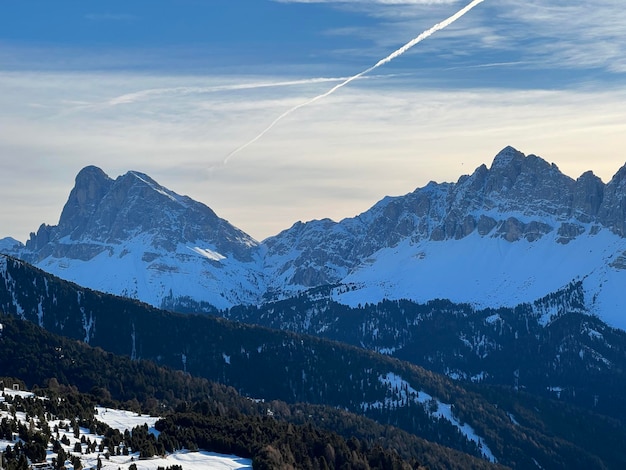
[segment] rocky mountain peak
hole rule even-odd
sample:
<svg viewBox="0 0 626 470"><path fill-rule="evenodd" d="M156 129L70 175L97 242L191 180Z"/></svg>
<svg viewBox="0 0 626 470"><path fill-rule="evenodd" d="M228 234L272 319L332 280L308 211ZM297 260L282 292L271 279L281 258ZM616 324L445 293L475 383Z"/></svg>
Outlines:
<svg viewBox="0 0 626 470"><path fill-rule="evenodd" d="M621 186L626 186L626 164L620 168L612 178L608 184L623 187Z"/></svg>
<svg viewBox="0 0 626 470"><path fill-rule="evenodd" d="M193 204L193 200L186 196L181 196L161 185L146 174L138 171L133 170L117 178L116 183L128 190L134 188L131 192L140 193L142 197L146 197L158 199L166 198L166 203L172 202L186 207L189 203Z"/></svg>
<svg viewBox="0 0 626 470"><path fill-rule="evenodd" d="M112 286L111 291L141 298L143 290L151 293L143 298L156 305L169 295L199 299L223 307L252 299L280 297L308 287L339 283L351 276L363 275L366 282L381 281L381 293L386 280L378 277L377 270L389 267L419 264L427 257L428 250L439 251L449 240L460 243L503 247L501 240L520 245L557 243L571 247L602 232L602 236L626 235L626 166L606 185L590 171L575 180L561 173L558 167L533 154L526 155L509 145L495 156L491 165L480 165L472 174L460 177L456 183L431 183L404 196L386 197L360 215L337 222L327 219L298 223L259 244L246 234L219 217L208 206L169 190L144 173L132 170L113 180L97 167L87 167L79 172L58 226L43 225L31 238L20 257L63 275L75 267L73 281L97 275L85 274L88 262L103 263L107 270L91 287ZM369 269L380 256L389 261ZM401 258L403 252L419 246L419 250ZM615 259L626 257L626 247ZM125 275L124 287L116 278ZM177 286L170 294L170 282ZM143 275L146 282L136 282Z"/></svg>
<svg viewBox="0 0 626 470"><path fill-rule="evenodd" d="M108 192L113 182L100 168L93 166L87 166L78 173L75 179L75 185L71 192L62 212L59 223L59 228L64 235L69 235L74 234L78 236L82 233L91 216L95 213L102 199Z"/></svg>
<svg viewBox="0 0 626 470"><path fill-rule="evenodd" d="M490 169L493 171L494 170L510 168L512 166L519 166L525 157L525 154L511 146L508 146L504 148L495 156Z"/></svg>
<svg viewBox="0 0 626 470"><path fill-rule="evenodd" d="M76 177L75 184L64 207L58 226L42 225L26 244L30 257L36 260L52 256L88 260L104 251L111 250L111 246L125 243L138 236L149 241L152 250L176 251L178 244L212 246L225 256L231 254L238 258L250 259L250 247L258 244L252 238L220 218L208 207L186 196L182 196L162 186L146 174L136 171L130 171L112 180L100 168L89 166L81 170Z"/></svg>
<svg viewBox="0 0 626 470"><path fill-rule="evenodd" d="M601 179L595 175L592 171L587 171L580 176L576 181L573 193L573 207L577 215L582 222L590 222L598 213L602 204L604 197L605 186Z"/></svg>
<svg viewBox="0 0 626 470"><path fill-rule="evenodd" d="M519 205L536 205L547 201L551 206L553 202L560 206L567 203L563 197L569 190L573 183L572 179L562 174L556 165L550 163L535 155L526 156L512 147L507 147L496 155L488 174L484 174L485 182L484 191L488 194L498 194Z"/></svg>

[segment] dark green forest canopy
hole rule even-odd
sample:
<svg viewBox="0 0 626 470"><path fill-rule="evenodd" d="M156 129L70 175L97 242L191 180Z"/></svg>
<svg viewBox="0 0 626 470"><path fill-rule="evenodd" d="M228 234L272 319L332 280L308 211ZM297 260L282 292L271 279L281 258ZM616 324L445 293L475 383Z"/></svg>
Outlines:
<svg viewBox="0 0 626 470"><path fill-rule="evenodd" d="M428 459L440 454L441 445L458 449L453 461L459 462L480 450L447 419L434 419L428 408L403 396L407 387L424 392L451 407L458 422L469 425L482 438L501 464L513 466L532 465L533 460L550 463L555 468L566 468L575 462L612 467L621 466L626 460L619 444L625 437L621 421L576 406L528 394L509 386L488 386L456 382L415 365L359 348L298 334L245 325L207 316L171 314L134 301L94 292L57 279L20 262L10 263L10 276L18 290L0 281L0 304L16 316L13 300L16 295L25 318L75 340L52 336L32 324L17 324L14 316L0 319L7 331L1 343L3 368L31 385L46 385L50 379L91 392L105 401L109 396L138 406L175 405L182 400L192 404L227 389L226 407L243 413L267 413L257 401L228 393L236 391L271 404L275 416L298 424L308 424L372 442L384 435L385 448L397 450L404 459L414 458L430 466ZM395 390L380 380L390 374L402 380L402 390ZM85 339L95 348L93 357L86 353ZM433 447L425 439L441 444ZM14 324L13 336L8 334ZM371 406L379 402L387 405Z"/></svg>

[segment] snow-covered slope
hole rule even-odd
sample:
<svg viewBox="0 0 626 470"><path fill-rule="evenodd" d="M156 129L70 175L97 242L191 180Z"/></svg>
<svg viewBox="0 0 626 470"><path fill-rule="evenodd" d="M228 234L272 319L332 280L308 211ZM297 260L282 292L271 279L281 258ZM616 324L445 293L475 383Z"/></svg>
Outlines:
<svg viewBox="0 0 626 470"><path fill-rule="evenodd" d="M87 440L100 444L105 436L95 434L86 428L79 428L79 434L76 438L72 429L66 430L63 424L68 422L51 416L47 423L48 429L59 428L58 439L67 439L68 444L61 444L67 455L78 455L84 468L97 468L99 459L102 469L121 470L127 470L133 465L139 470L155 470L176 465L180 466L186 470L249 470L253 467L251 460L231 455L226 455L203 451L192 452L186 451L179 451L162 456L158 456L148 459L140 459L139 451L126 455L112 455L107 458L102 457L110 450L89 452L83 444ZM96 419L121 432L130 431L135 427L145 424L149 426L149 432L159 434L154 428L154 423L161 418L142 415L128 411L96 407ZM32 419L22 411L14 411L15 406L11 405L8 411L0 411L0 419L4 418L9 419L15 418L20 424L34 426ZM34 397L34 393L3 388L0 392L0 404L4 401L5 397ZM0 439L0 451L4 452L7 446L14 446L20 440L16 432L13 440ZM52 450L51 443L47 449L45 462L53 469L53 458L56 462L58 454ZM82 441L83 452L79 453L74 452L74 446ZM74 469L69 460L64 463L64 468ZM40 428L43 423L37 422L36 429Z"/></svg>
<svg viewBox="0 0 626 470"><path fill-rule="evenodd" d="M607 184L588 171L575 180L541 158L507 147L497 154L490 167L483 165L454 183L433 183L401 197L386 197L363 214L337 222L328 219L299 223L259 244L204 205L164 188L144 174L131 171L113 181L96 167L86 167L79 174L57 227L42 226L25 245L16 249L12 240L0 241L0 248L59 276L91 288L137 298L157 306L177 308L187 300L208 303L220 309L239 304L257 304L268 299L284 298L318 286L338 283L334 298L351 305L391 298L404 298L420 301L441 298L487 307L510 306L540 298L580 279L584 284L588 309L612 325L626 329L626 320L620 290L626 278L626 165Z"/></svg>
<svg viewBox="0 0 626 470"><path fill-rule="evenodd" d="M161 186L145 174L133 171L112 180L98 168L91 166L83 169L76 178L76 183L64 208L57 226L42 225L23 247L5 251L18 256L55 275L90 288L138 299L157 306L171 307L188 298L222 308L241 303L257 302L263 286L255 250L258 244L254 239L216 215L210 208L185 196L181 196Z"/></svg>
<svg viewBox="0 0 626 470"><path fill-rule="evenodd" d="M413 243L406 240L392 248L384 248L341 280L344 284L334 290L334 300L354 306L366 303L376 303L383 299L409 299L422 302L438 298L451 300L456 303L470 303L479 308L504 306L513 307L522 303L530 303L562 288L574 280L583 280L588 311L600 316L608 323L626 328L626 319L623 310L625 304L621 290L626 284L626 270L617 266L615 261L626 248L626 240L606 230L594 235L589 233L590 229L568 244L557 243L555 232L533 242L522 240L512 243L498 237L490 238L474 233L460 240L450 240L444 243L428 241Z"/></svg>
<svg viewBox="0 0 626 470"><path fill-rule="evenodd" d="M626 167L622 168L607 185L589 171L576 180L562 174L557 167L533 155L527 156L508 146L496 156L490 168L483 165L471 175L461 177L457 183L430 184L404 196L385 198L363 214L337 223L329 220L300 223L266 241L265 270L270 291L282 296L322 284L339 284L334 299L352 305L402 298L420 301L443 298L484 307L512 306L535 300L559 289L576 280L583 280L588 309L612 325L626 329L625 302L621 299L620 288L626 280L626 241L625 237Z"/></svg>
<svg viewBox="0 0 626 470"><path fill-rule="evenodd" d="M17 240L10 237L8 237L0 239L0 252L8 252L13 251L17 249L21 246L21 243Z"/></svg>

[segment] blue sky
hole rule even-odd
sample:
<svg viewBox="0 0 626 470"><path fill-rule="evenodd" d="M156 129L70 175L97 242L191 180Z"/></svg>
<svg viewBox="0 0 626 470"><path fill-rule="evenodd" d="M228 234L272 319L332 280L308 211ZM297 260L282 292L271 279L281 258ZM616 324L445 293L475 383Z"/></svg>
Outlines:
<svg viewBox="0 0 626 470"><path fill-rule="evenodd" d="M93 163L113 177L132 169L146 172L166 187L204 202L229 221L260 240L301 220L328 217L336 220L361 213L384 196L404 194L431 181L454 181L483 163L488 165L502 146L511 145L526 153L540 155L574 178L590 168L606 182L626 161L626 16L622 1L541 1L485 0L456 22L422 42L408 52L332 94L287 116L262 138L223 163L226 155L256 136L279 115L364 70L469 2L452 0L293 0L57 1L0 2L0 170L3 175L0 235L24 239L42 223L55 224L78 171Z"/></svg>

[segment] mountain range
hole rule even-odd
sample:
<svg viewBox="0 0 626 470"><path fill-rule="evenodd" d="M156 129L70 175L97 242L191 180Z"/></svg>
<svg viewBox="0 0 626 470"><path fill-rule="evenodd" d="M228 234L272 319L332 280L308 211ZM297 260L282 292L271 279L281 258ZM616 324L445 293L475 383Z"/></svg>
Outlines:
<svg viewBox="0 0 626 470"><path fill-rule="evenodd" d="M133 170L113 180L97 167L89 166L80 171L56 226L42 225L24 245L10 238L0 240L0 250L68 280L97 290L134 298L169 310L218 312L239 305L257 305L286 298L323 286L333 286L327 294L332 300L353 307L386 299L425 302L440 298L481 308L511 307L535 301L567 287L571 282L581 282L584 310L613 326L626 329L621 288L626 281L626 165L606 185L590 171L575 179L561 173L557 166L508 146L497 154L489 168L483 164L470 175L461 176L456 183L431 183L404 196L386 197L362 214L336 222L328 219L300 222L260 243L216 214L207 206L163 187L147 175Z"/></svg>
<svg viewBox="0 0 626 470"><path fill-rule="evenodd" d="M429 462L427 447L438 454L433 468L451 468L425 439L456 450L440 454L460 468L489 466L489 462L515 468L622 468L626 458L619 445L625 439L626 325L620 293L626 274L626 165L606 185L589 171L575 180L542 159L507 147L496 155L490 167L483 165L454 183L433 183L401 197L386 197L363 214L337 222L328 219L299 223L260 242L220 217L208 206L167 189L142 172L132 171L113 179L92 165L80 171L56 226L41 225L25 244L9 238L0 240L0 354L3 371L31 384L47 383L51 377L63 384L95 390L101 395L125 396L133 385L143 386L142 398L175 399L175 392L163 386L145 386L167 373L160 366L182 370L181 378L202 377L230 386L246 397L241 403L281 400L285 403L266 407L273 413L331 430L338 427L346 438L356 434L370 442L382 439L406 458ZM150 361L146 373L101 372L116 360L128 371ZM321 416L292 407L328 406ZM95 357L88 349L75 350L81 342L96 347ZM356 416L369 421L355 429ZM351 415L340 419L337 410Z"/></svg>

